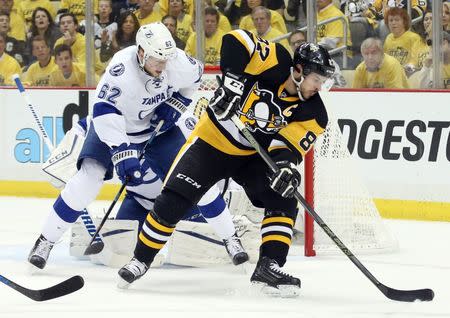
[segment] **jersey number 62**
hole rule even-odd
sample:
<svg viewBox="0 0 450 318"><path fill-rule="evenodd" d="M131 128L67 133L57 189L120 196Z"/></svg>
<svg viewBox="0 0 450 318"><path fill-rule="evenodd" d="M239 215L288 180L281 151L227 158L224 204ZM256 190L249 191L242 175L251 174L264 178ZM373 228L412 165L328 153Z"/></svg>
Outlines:
<svg viewBox="0 0 450 318"><path fill-rule="evenodd" d="M98 98L103 99L109 102L114 105L116 105L116 98L120 96L122 92L121 91L118 87L112 86L111 88L108 84L104 84L101 88L98 95Z"/></svg>

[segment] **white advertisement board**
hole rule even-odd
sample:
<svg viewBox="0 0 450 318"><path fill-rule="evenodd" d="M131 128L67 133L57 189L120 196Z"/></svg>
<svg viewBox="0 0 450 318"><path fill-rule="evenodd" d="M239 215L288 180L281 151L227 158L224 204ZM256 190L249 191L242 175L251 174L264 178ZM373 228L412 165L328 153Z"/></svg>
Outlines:
<svg viewBox="0 0 450 318"><path fill-rule="evenodd" d="M450 155L450 92L375 92L335 91L322 94L331 118L337 121L357 167L373 197L379 200L391 200L401 204L407 201L431 202L446 208L450 207L450 171L449 167ZM46 177L40 170L41 165L47 158L48 152L30 111L16 89L0 89L0 150L2 161L0 168L0 194L11 193L5 190L8 186L8 182L21 182L30 183L47 181ZM88 113L94 91L86 89L29 89L28 93L41 120L49 136L56 145L73 123ZM445 212L450 221L450 212Z"/></svg>

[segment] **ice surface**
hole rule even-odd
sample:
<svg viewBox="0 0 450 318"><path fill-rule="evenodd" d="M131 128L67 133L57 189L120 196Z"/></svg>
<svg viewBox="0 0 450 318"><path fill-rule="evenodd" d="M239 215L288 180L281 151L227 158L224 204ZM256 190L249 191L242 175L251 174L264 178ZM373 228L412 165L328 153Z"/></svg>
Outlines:
<svg viewBox="0 0 450 318"><path fill-rule="evenodd" d="M85 287L76 293L61 298L39 303L33 301L4 285L0 285L0 318L31 317L61 318L74 317L118 317L125 318L148 317L232 317L266 317L351 318L450 317L450 223L438 222L386 221L399 241L400 250L392 254L360 256L360 260L381 282L393 288L402 289L433 288L436 296L432 303L399 303L385 298L359 270L344 256L320 256L313 258L298 256L290 257L284 269L302 279L302 292L300 297L293 299L270 298L259 294L249 286L249 274L244 274L230 265L210 268L185 268L170 266L150 270L145 277L138 281L126 292L116 289L117 270L77 260L68 255L68 235L55 247L45 270L32 276L28 275L28 267L25 261L28 253L37 237L53 200L0 197L0 273L18 283L30 288L39 289L48 287L76 274L85 277ZM109 202L98 202L94 208L97 212L108 207Z"/></svg>

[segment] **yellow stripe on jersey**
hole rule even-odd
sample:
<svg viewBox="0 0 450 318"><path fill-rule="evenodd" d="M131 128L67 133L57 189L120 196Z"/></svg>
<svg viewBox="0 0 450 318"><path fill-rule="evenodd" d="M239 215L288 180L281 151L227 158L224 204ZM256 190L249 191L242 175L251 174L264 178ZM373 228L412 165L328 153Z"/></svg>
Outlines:
<svg viewBox="0 0 450 318"><path fill-rule="evenodd" d="M153 218L150 213L147 216L146 220L150 223L150 225L159 230L163 232L165 232L169 234L174 233L172 232L176 229L174 228L170 228L163 225L162 225Z"/></svg>
<svg viewBox="0 0 450 318"><path fill-rule="evenodd" d="M268 148L269 154L272 151L282 149L290 150L290 148L286 146L281 146L282 145L278 146L271 146Z"/></svg>
<svg viewBox="0 0 450 318"><path fill-rule="evenodd" d="M286 217L268 217L270 218L266 218L262 221L262 225L264 225L270 223L286 223L292 226L294 225L294 223L293 219Z"/></svg>
<svg viewBox="0 0 450 318"><path fill-rule="evenodd" d="M299 122L293 122L289 124L278 132L279 135L286 139L287 142L294 147L297 152L301 154L302 157L307 152L314 141L316 136L322 134L325 129L319 125L315 119ZM313 132L314 136L311 135Z"/></svg>
<svg viewBox="0 0 450 318"><path fill-rule="evenodd" d="M153 242L148 239L144 236L142 232L139 235L139 239L146 245L152 248L157 249L162 249L164 245L165 244L161 244Z"/></svg>
<svg viewBox="0 0 450 318"><path fill-rule="evenodd" d="M220 131L209 118L207 113L204 113L201 117L199 121L194 130L188 139L187 143L191 143L194 138L199 137L210 145L219 150L227 154L232 155L239 155L243 156L255 154L257 152L254 150L249 150L241 149L232 144Z"/></svg>
<svg viewBox="0 0 450 318"><path fill-rule="evenodd" d="M248 33L242 30L234 30L228 33L236 38L247 50L250 56L250 60L245 69L245 73L252 75L257 75L279 64L276 53L275 43L268 42L267 40L262 39L251 33Z"/></svg>
<svg viewBox="0 0 450 318"><path fill-rule="evenodd" d="M290 96L282 97L282 93L284 89L285 91L286 82L282 84L281 84L278 90L277 95L280 99L289 102L294 102L299 100L299 97L297 96ZM290 107L296 107L299 105L294 105Z"/></svg>
<svg viewBox="0 0 450 318"><path fill-rule="evenodd" d="M262 238L262 243L265 243L269 241L279 241L284 243L288 245L291 245L291 239L290 239L287 237L279 235L269 235Z"/></svg>
<svg viewBox="0 0 450 318"><path fill-rule="evenodd" d="M230 32L227 34L233 35L247 50L250 57L253 53L256 45L255 40L244 31L242 30L234 30Z"/></svg>

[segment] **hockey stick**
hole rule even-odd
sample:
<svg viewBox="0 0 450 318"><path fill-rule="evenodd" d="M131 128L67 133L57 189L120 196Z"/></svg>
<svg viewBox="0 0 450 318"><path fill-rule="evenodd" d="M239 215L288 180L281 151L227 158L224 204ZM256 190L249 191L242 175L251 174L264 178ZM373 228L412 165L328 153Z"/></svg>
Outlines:
<svg viewBox="0 0 450 318"><path fill-rule="evenodd" d="M0 274L0 280L1 282L15 290L29 298L35 301L44 301L64 296L74 292L80 289L84 286L84 281L82 277L77 275L70 278L58 284L45 289L35 290L29 289L18 284L10 280L4 276Z"/></svg>
<svg viewBox="0 0 450 318"><path fill-rule="evenodd" d="M46 145L50 152L53 151L54 147L42 124L36 111L32 103L30 98L25 90L23 85L20 79L18 74L14 74L13 79L20 93L23 97L30 110L42 136ZM91 217L86 209L84 209L81 214L81 218L86 229L91 236L93 235L92 232L95 232L95 225ZM95 237L94 235L96 241L102 242L102 238L99 236Z"/></svg>
<svg viewBox="0 0 450 318"><path fill-rule="evenodd" d="M113 200L105 215L103 217L94 235L88 245L83 255L91 255L100 253L104 247L104 242L99 242L93 243L95 240L95 236L99 233L107 219L112 210L116 204L129 181L129 178L126 178ZM161 120L157 125L154 131L150 134L149 138L144 147L138 159L140 162L145 154L146 149L151 143L163 125L165 120Z"/></svg>
<svg viewBox="0 0 450 318"><path fill-rule="evenodd" d="M334 233L303 197L298 191L294 191L294 196L298 201L306 210L308 213L333 241L339 248L352 262L386 297L392 300L408 302L413 302L417 300L422 301L431 301L434 297L434 293L432 289L402 290L394 289L387 286L378 281L373 275L359 260L344 244ZM253 136L251 132L239 118L234 114L231 119L235 125L270 168L274 172L278 172L279 168L266 151L260 146L258 142Z"/></svg>

